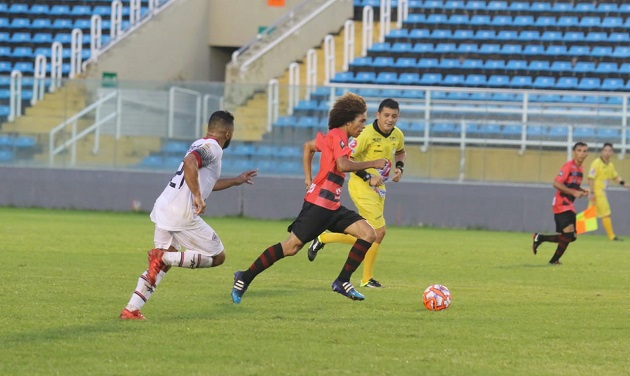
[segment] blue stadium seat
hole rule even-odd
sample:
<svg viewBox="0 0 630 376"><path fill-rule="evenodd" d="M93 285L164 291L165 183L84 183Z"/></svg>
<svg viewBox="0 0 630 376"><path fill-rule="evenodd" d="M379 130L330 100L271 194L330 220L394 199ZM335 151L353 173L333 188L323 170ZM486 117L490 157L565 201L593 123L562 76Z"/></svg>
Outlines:
<svg viewBox="0 0 630 376"><path fill-rule="evenodd" d="M578 17L572 16L562 16L558 18L557 22L557 26L560 27L569 28L576 27L581 23L578 19Z"/></svg>
<svg viewBox="0 0 630 376"><path fill-rule="evenodd" d="M512 42L518 38L518 32L513 30L500 30L496 37L497 40L503 42Z"/></svg>
<svg viewBox="0 0 630 376"><path fill-rule="evenodd" d="M522 45L518 44L504 44L501 48L500 52L501 54L512 55L517 55L521 53L522 51Z"/></svg>
<svg viewBox="0 0 630 376"><path fill-rule="evenodd" d="M425 23L430 24L444 24L447 22L448 16L444 14L429 14L429 15L426 20Z"/></svg>
<svg viewBox="0 0 630 376"><path fill-rule="evenodd" d="M595 12L596 8L594 4L590 3L577 3L575 6L575 11L578 12L587 14L591 14Z"/></svg>
<svg viewBox="0 0 630 376"><path fill-rule="evenodd" d="M503 60L498 60L488 59L484 64L484 69L487 70L494 71L498 70L502 70L506 68L506 62Z"/></svg>
<svg viewBox="0 0 630 376"><path fill-rule="evenodd" d="M541 16L536 18L534 26L541 28L546 28L553 27L556 23L556 18L551 16Z"/></svg>
<svg viewBox="0 0 630 376"><path fill-rule="evenodd" d="M613 62L611 62L601 61L597 66L595 70L596 73L607 74L612 74L618 72L618 67L617 63Z"/></svg>
<svg viewBox="0 0 630 376"><path fill-rule="evenodd" d="M608 37L608 41L610 42L624 44L622 43L627 43L628 40L630 40L630 33L626 32L612 32Z"/></svg>
<svg viewBox="0 0 630 376"><path fill-rule="evenodd" d="M433 53L434 48L433 44L429 43L415 43L412 52L419 54Z"/></svg>
<svg viewBox="0 0 630 376"><path fill-rule="evenodd" d="M480 46L478 53L483 54L495 55L500 53L501 47L499 44L485 44L485 43Z"/></svg>
<svg viewBox="0 0 630 376"><path fill-rule="evenodd" d="M531 125L533 126L527 126L526 128L526 132L527 138L531 139L534 138L541 138L546 132L543 126L535 126Z"/></svg>
<svg viewBox="0 0 630 376"><path fill-rule="evenodd" d="M349 82L353 82L354 80L354 73L352 72L337 72L333 78L332 77L331 82L336 82L340 83Z"/></svg>
<svg viewBox="0 0 630 376"><path fill-rule="evenodd" d="M423 90L411 89L413 90L403 90L401 94L402 99L403 98L414 99L424 99L425 97L425 93L427 93Z"/></svg>
<svg viewBox="0 0 630 376"><path fill-rule="evenodd" d="M413 40L414 39L425 39L429 37L430 35L430 30L426 29L412 29L409 34L409 38Z"/></svg>
<svg viewBox="0 0 630 376"><path fill-rule="evenodd" d="M517 26L518 27L529 27L533 25L535 21L534 22L534 17L529 15L519 15L514 17L513 21L513 25Z"/></svg>
<svg viewBox="0 0 630 376"><path fill-rule="evenodd" d="M423 58L419 59L417 67L423 69L436 67L440 64L439 63L438 59L432 58Z"/></svg>
<svg viewBox="0 0 630 376"><path fill-rule="evenodd" d="M578 84L578 78L574 77L560 77L557 82L556 85L557 89L562 89L569 90L577 88Z"/></svg>
<svg viewBox="0 0 630 376"><path fill-rule="evenodd" d="M17 3L13 3L15 4L11 4L7 10L7 13L12 14L21 14L28 13L28 6L27 4Z"/></svg>
<svg viewBox="0 0 630 376"><path fill-rule="evenodd" d="M574 45L569 48L568 53L571 56L587 56L591 55L590 47L585 45Z"/></svg>
<svg viewBox="0 0 630 376"><path fill-rule="evenodd" d="M599 78L589 77L585 77L580 80L578 85L578 89L583 90L596 90L600 89L601 84L601 80Z"/></svg>
<svg viewBox="0 0 630 376"><path fill-rule="evenodd" d="M567 46L563 45L549 45L545 51L546 56L547 55L554 56L563 56L568 54L568 51Z"/></svg>
<svg viewBox="0 0 630 376"><path fill-rule="evenodd" d="M467 75L465 81L465 85L468 86L474 87L485 86L487 82L487 79L485 75L477 74L470 74L472 75Z"/></svg>
<svg viewBox="0 0 630 376"><path fill-rule="evenodd" d="M63 15L61 16L66 16L70 14L71 12L70 7L66 5L53 5L49 13L51 15L58 16Z"/></svg>
<svg viewBox="0 0 630 376"><path fill-rule="evenodd" d="M570 3L559 2L552 4L551 9L554 13L565 13L574 11L573 4Z"/></svg>
<svg viewBox="0 0 630 376"><path fill-rule="evenodd" d="M559 31L555 31L547 30L542 33L541 37L541 41L546 42L554 42L563 41L563 34Z"/></svg>
<svg viewBox="0 0 630 376"><path fill-rule="evenodd" d="M442 74L438 73L427 73L423 74L419 82L420 85L429 86L435 85L441 83L442 79Z"/></svg>
<svg viewBox="0 0 630 376"><path fill-rule="evenodd" d="M543 45L529 44L530 45L526 45L522 52L523 55L543 55L545 52L545 48Z"/></svg>
<svg viewBox="0 0 630 376"><path fill-rule="evenodd" d="M76 5L72 7L70 14L73 16L91 17L92 13L92 10L90 6L84 5Z"/></svg>
<svg viewBox="0 0 630 376"><path fill-rule="evenodd" d="M478 49L478 45L473 43L461 43L457 48L457 53L465 55L473 54L477 53Z"/></svg>
<svg viewBox="0 0 630 376"><path fill-rule="evenodd" d="M405 85L417 85L421 82L420 81L419 73L401 73L398 80L398 84Z"/></svg>
<svg viewBox="0 0 630 376"><path fill-rule="evenodd" d="M482 10L486 9L486 5L485 1L470 0L465 3L465 5L464 9L475 11Z"/></svg>
<svg viewBox="0 0 630 376"><path fill-rule="evenodd" d="M297 121L295 117L291 116L283 116L278 118L276 122L275 121L274 126L281 127L291 126L295 125Z"/></svg>
<svg viewBox="0 0 630 376"><path fill-rule="evenodd" d="M387 42L383 42L385 43L374 43L369 49L368 47L368 52L377 52L375 53L382 52L389 52L391 49L391 44Z"/></svg>
<svg viewBox="0 0 630 376"><path fill-rule="evenodd" d="M510 83L510 87L517 88L521 88L530 87L533 81L532 77L530 76L513 76L511 79Z"/></svg>
<svg viewBox="0 0 630 376"><path fill-rule="evenodd" d="M518 12L529 11L530 7L530 2L516 1L514 2L510 2L509 6L509 10L513 12Z"/></svg>
<svg viewBox="0 0 630 376"><path fill-rule="evenodd" d="M402 29L395 29L390 31L386 36L386 38L404 39L409 37L409 30L405 28L400 28Z"/></svg>
<svg viewBox="0 0 630 376"><path fill-rule="evenodd" d="M461 67L463 69L482 69L484 62L480 59L467 59L462 62Z"/></svg>
<svg viewBox="0 0 630 376"><path fill-rule="evenodd" d="M620 17L605 17L601 22L600 27L608 29L613 29L620 28L624 26L624 22L622 18Z"/></svg>
<svg viewBox="0 0 630 376"><path fill-rule="evenodd" d="M584 41L586 38L585 33L580 31L573 31L569 32L565 32L563 40L566 42L568 42L572 43Z"/></svg>
<svg viewBox="0 0 630 376"><path fill-rule="evenodd" d="M481 29L476 31L474 35L474 39L481 40L492 40L496 39L496 32L495 30Z"/></svg>
<svg viewBox="0 0 630 376"><path fill-rule="evenodd" d="M630 47L628 46L618 46L620 45L616 46L615 45L612 56L614 57L628 59L626 58L630 58Z"/></svg>
<svg viewBox="0 0 630 376"><path fill-rule="evenodd" d="M571 62L569 61L553 61L549 68L550 71L557 72L568 72L573 70L573 66Z"/></svg>
<svg viewBox="0 0 630 376"><path fill-rule="evenodd" d="M458 29L453 32L452 38L458 40L470 40L474 38L474 31L470 30L462 29Z"/></svg>
<svg viewBox="0 0 630 376"><path fill-rule="evenodd" d="M601 86L601 90L611 91L622 90L624 89L624 80L620 78L605 78L602 82Z"/></svg>
<svg viewBox="0 0 630 376"><path fill-rule="evenodd" d="M508 87L510 84L510 80L509 76L505 75L491 75L487 81L487 85L490 87Z"/></svg>
<svg viewBox="0 0 630 376"><path fill-rule="evenodd" d="M352 67L367 67L372 66L372 61L373 63L372 57L366 56L364 57L358 57L353 60L349 65Z"/></svg>
<svg viewBox="0 0 630 376"><path fill-rule="evenodd" d="M397 89L383 89L381 92L381 96L384 98L396 98L401 96L403 90Z"/></svg>
<svg viewBox="0 0 630 376"><path fill-rule="evenodd" d="M435 47L434 53L438 53L443 54L456 52L457 48L455 43L437 43Z"/></svg>
<svg viewBox="0 0 630 376"><path fill-rule="evenodd" d="M589 42L590 43L599 43L607 40L609 38L608 37L607 33L603 32L599 32L591 31L586 34L585 41Z"/></svg>
<svg viewBox="0 0 630 376"><path fill-rule="evenodd" d="M464 14L452 14L447 20L445 23L451 25L464 25L468 23L469 21L469 16Z"/></svg>
<svg viewBox="0 0 630 376"><path fill-rule="evenodd" d="M585 99L583 95L577 95L572 94L568 95L563 95L560 101L564 103L572 103L577 104L584 103Z"/></svg>
<svg viewBox="0 0 630 376"><path fill-rule="evenodd" d="M547 133L547 137L553 139L559 139L564 140L568 139L568 127L564 126L559 126L555 125L557 126L552 126L550 127L548 132Z"/></svg>
<svg viewBox="0 0 630 376"><path fill-rule="evenodd" d="M394 65L394 58L392 57L384 57L378 56L380 57L375 57L372 63L372 66L379 68L388 67L390 67Z"/></svg>
<svg viewBox="0 0 630 376"><path fill-rule="evenodd" d="M404 58L399 58L395 61L394 66L394 67L403 69L408 68L412 68L416 66L417 62L415 58L406 57Z"/></svg>
<svg viewBox="0 0 630 376"><path fill-rule="evenodd" d="M607 57L611 56L613 52L612 47L608 46L601 46L597 45L595 46L594 46L590 53L590 56L597 57Z"/></svg>
<svg viewBox="0 0 630 376"><path fill-rule="evenodd" d="M552 88L555 84L555 80L553 77L547 76L537 76L532 84L533 87L536 88L542 89L547 88Z"/></svg>
<svg viewBox="0 0 630 376"><path fill-rule="evenodd" d="M601 23L601 19L599 17L587 16L588 17L583 17L580 19L579 26L583 28L588 28L599 27Z"/></svg>
<svg viewBox="0 0 630 376"><path fill-rule="evenodd" d="M530 5L530 6L529 10L535 12L542 12L546 13L551 11L551 2L535 2Z"/></svg>
<svg viewBox="0 0 630 376"><path fill-rule="evenodd" d="M37 33L32 37L32 41L33 43L52 44L53 40L52 34L48 33Z"/></svg>
<svg viewBox="0 0 630 376"><path fill-rule="evenodd" d="M534 71L549 71L550 69L550 63L549 61L537 60L532 60L534 61L530 61L528 65L528 69Z"/></svg>
<svg viewBox="0 0 630 376"><path fill-rule="evenodd" d="M379 72L374 81L377 84L393 84L397 83L398 79L398 77L396 73L390 72Z"/></svg>
<svg viewBox="0 0 630 376"><path fill-rule="evenodd" d="M630 75L630 63L625 62L624 64L623 62L619 68L619 73L623 75Z"/></svg>
<svg viewBox="0 0 630 376"><path fill-rule="evenodd" d="M470 20L469 24L473 26L493 26L492 20L490 16L488 15L482 15L476 14L478 15L473 15L470 19Z"/></svg>
<svg viewBox="0 0 630 376"><path fill-rule="evenodd" d="M501 28L512 25L513 21L513 20L511 16L501 15L497 15L492 18L492 20L491 25L494 27Z"/></svg>
<svg viewBox="0 0 630 376"><path fill-rule="evenodd" d="M459 9L464 9L465 5L465 1L457 0L448 0L450 1L446 1L443 6L444 9L452 10Z"/></svg>
<svg viewBox="0 0 630 376"><path fill-rule="evenodd" d="M410 43L397 42L392 45L391 51L392 53L401 54L409 52L412 50L412 44Z"/></svg>
<svg viewBox="0 0 630 376"><path fill-rule="evenodd" d="M14 160L14 155L12 151L10 150L0 150L0 163L5 163L10 162Z"/></svg>
<svg viewBox="0 0 630 376"><path fill-rule="evenodd" d="M33 4L29 10L30 15L45 15L49 13L50 9L49 5L45 4Z"/></svg>
<svg viewBox="0 0 630 376"><path fill-rule="evenodd" d="M442 40L443 39L450 39L452 36L452 32L450 29L444 30L446 29L434 29L431 33L431 38L436 39Z"/></svg>
<svg viewBox="0 0 630 376"><path fill-rule="evenodd" d="M521 137L522 133L522 126L520 125L506 125L504 126L503 126L501 131L500 134L507 137L513 138L517 137Z"/></svg>
<svg viewBox="0 0 630 376"><path fill-rule="evenodd" d="M438 67L442 69L459 69L460 67L460 61L459 59L445 58L440 61L440 63Z"/></svg>
<svg viewBox="0 0 630 376"><path fill-rule="evenodd" d="M517 71L518 70L528 70L528 62L525 60L508 60L505 66L505 69Z"/></svg>
<svg viewBox="0 0 630 376"><path fill-rule="evenodd" d="M464 83L465 79L464 80L464 75L446 75L442 83L443 84L447 86L460 86Z"/></svg>
<svg viewBox="0 0 630 376"><path fill-rule="evenodd" d="M493 11L504 11L508 9L508 2L506 1L493 1L495 0L488 2L486 9Z"/></svg>
<svg viewBox="0 0 630 376"><path fill-rule="evenodd" d="M591 140L595 138L596 137L596 133L594 128L586 127L575 127L573 131L573 138L576 140Z"/></svg>
<svg viewBox="0 0 630 376"><path fill-rule="evenodd" d="M357 72L354 78L353 82L358 83L372 83L375 81L376 77L376 73L374 72Z"/></svg>
<svg viewBox="0 0 630 376"><path fill-rule="evenodd" d="M620 142L620 131L616 129L608 128L598 128L597 131L597 137L600 142ZM630 133L629 135L627 131L626 137L630 138Z"/></svg>

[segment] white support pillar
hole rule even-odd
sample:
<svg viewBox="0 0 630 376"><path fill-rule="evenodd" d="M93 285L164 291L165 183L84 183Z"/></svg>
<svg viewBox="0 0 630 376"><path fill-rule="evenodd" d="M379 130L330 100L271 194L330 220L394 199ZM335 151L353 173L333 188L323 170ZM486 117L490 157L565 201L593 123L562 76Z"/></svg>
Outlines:
<svg viewBox="0 0 630 376"><path fill-rule="evenodd" d="M292 115L294 107L298 104L299 100L300 82L300 73L299 64L296 62L292 62L289 66L289 77L288 100L288 114Z"/></svg>
<svg viewBox="0 0 630 376"><path fill-rule="evenodd" d="M91 54L90 58L95 61L97 60L101 47L102 39L102 19L100 15L93 15L91 18L90 43L90 48Z"/></svg>
<svg viewBox="0 0 630 376"><path fill-rule="evenodd" d="M71 44L71 61L70 78L74 78L82 72L82 35L83 34L81 29L76 28L72 30L71 37L72 35Z"/></svg>
<svg viewBox="0 0 630 376"><path fill-rule="evenodd" d="M314 90L317 85L317 54L315 50L311 48L307 51L306 58L306 99L309 100L311 94Z"/></svg>
<svg viewBox="0 0 630 376"><path fill-rule="evenodd" d="M18 117L22 114L21 108L22 100L22 73L18 70L12 70L10 77L10 109L7 121L12 122Z"/></svg>
<svg viewBox="0 0 630 376"><path fill-rule="evenodd" d="M363 8L362 19L363 28L362 37L362 56L367 56L367 50L371 47L373 43L374 23L374 12L372 6L366 6Z"/></svg>
<svg viewBox="0 0 630 376"><path fill-rule="evenodd" d="M397 29L401 29L403 25L403 23L408 17L408 0L398 0L397 15Z"/></svg>
<svg viewBox="0 0 630 376"><path fill-rule="evenodd" d="M31 105L35 105L39 100L43 99L44 93L46 73L47 64L45 55L36 55L35 64L33 88L31 101Z"/></svg>
<svg viewBox="0 0 630 376"><path fill-rule="evenodd" d="M59 42L53 42L51 49L51 84L49 89L50 93L55 92L56 88L61 86L62 71L63 45Z"/></svg>
<svg viewBox="0 0 630 376"><path fill-rule="evenodd" d="M268 113L267 132L271 132L273 123L277 121L278 117L279 101L279 96L278 81L275 79L271 79L268 84Z"/></svg>
<svg viewBox="0 0 630 376"><path fill-rule="evenodd" d="M329 33L324 39L324 56L325 62L324 60L325 66L325 83L329 83L332 78L334 77L335 73L335 52L334 37Z"/></svg>
<svg viewBox="0 0 630 376"><path fill-rule="evenodd" d="M130 0L130 12L129 16L130 26L133 27L141 18L141 1L139 0Z"/></svg>
<svg viewBox="0 0 630 376"><path fill-rule="evenodd" d="M385 42L385 35L389 33L390 29L391 19L391 0L381 0L380 11L380 33L379 42Z"/></svg>
<svg viewBox="0 0 630 376"><path fill-rule="evenodd" d="M111 23L110 30L110 36L112 41L118 39L122 33L122 10L123 8L121 0L114 0L111 5L111 17L110 19Z"/></svg>
<svg viewBox="0 0 630 376"><path fill-rule="evenodd" d="M349 63L354 59L355 39L355 26L353 20L347 20L344 24L344 59L343 70L347 71L349 67Z"/></svg>

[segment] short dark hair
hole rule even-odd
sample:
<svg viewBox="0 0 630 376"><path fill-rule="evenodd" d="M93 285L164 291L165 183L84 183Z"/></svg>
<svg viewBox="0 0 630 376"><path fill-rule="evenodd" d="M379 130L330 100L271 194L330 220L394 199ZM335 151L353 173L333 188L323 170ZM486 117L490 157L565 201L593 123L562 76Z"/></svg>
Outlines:
<svg viewBox="0 0 630 376"><path fill-rule="evenodd" d="M572 149L574 151L575 151L577 147L581 146L585 146L588 147L588 145L586 143L582 142L579 142L575 143Z"/></svg>
<svg viewBox="0 0 630 376"><path fill-rule="evenodd" d="M218 110L213 113L210 117L208 121L208 129L212 129L229 127L234 125L234 117L229 111L223 110Z"/></svg>
<svg viewBox="0 0 630 376"><path fill-rule="evenodd" d="M329 129L339 128L349 122L355 120L358 115L363 114L367 112L367 106L364 99L360 96L354 93L348 92L337 99L329 113L328 124Z"/></svg>
<svg viewBox="0 0 630 376"><path fill-rule="evenodd" d="M612 143L606 142L608 143L604 143L601 149L602 150L608 146L609 147L614 150Z"/></svg>
<svg viewBox="0 0 630 376"><path fill-rule="evenodd" d="M400 110L399 103L395 100L391 98L386 98L388 99L385 99L380 103L378 108L378 112L380 112L385 108L389 108L395 110Z"/></svg>

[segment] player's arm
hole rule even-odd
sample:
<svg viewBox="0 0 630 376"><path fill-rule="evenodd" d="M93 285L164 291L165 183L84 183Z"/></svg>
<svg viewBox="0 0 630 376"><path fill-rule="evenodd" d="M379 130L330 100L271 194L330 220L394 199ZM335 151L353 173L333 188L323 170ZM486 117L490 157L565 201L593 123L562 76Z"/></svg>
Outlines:
<svg viewBox="0 0 630 376"><path fill-rule="evenodd" d="M258 172L257 170L250 170L246 171L235 177L227 178L221 178L218 180L213 188L213 191L218 191L232 187L241 185L245 183L253 185L253 179L257 176Z"/></svg>
<svg viewBox="0 0 630 376"><path fill-rule="evenodd" d="M317 150L316 145L316 140L314 139L309 141L308 141L303 144L303 168L305 176L305 180L304 180L307 190L311 186L312 182L312 163L314 154Z"/></svg>
<svg viewBox="0 0 630 376"><path fill-rule="evenodd" d="M594 203L596 199L594 191L594 178L593 178L589 176L588 181L589 189L588 193L589 197L589 200Z"/></svg>
<svg viewBox="0 0 630 376"><path fill-rule="evenodd" d="M201 158L198 152L193 151L184 158L184 179L193 196L193 199L195 207L195 214L199 214L204 213L206 206L205 201L201 195L198 176L198 170L201 163Z"/></svg>
<svg viewBox="0 0 630 376"><path fill-rule="evenodd" d="M392 177L392 181L396 182L400 181L401 178L404 171L404 164L406 157L406 152L404 148L402 150L396 151L395 156L394 154L395 162L395 174L393 178Z"/></svg>
<svg viewBox="0 0 630 376"><path fill-rule="evenodd" d="M563 182L558 180L554 180L553 185L553 187L564 194L573 196L576 198L584 197L584 196L588 195L588 191L581 189L572 189L566 186L565 186Z"/></svg>
<svg viewBox="0 0 630 376"><path fill-rule="evenodd" d="M336 159L336 165L338 170L342 172L353 172L367 169L372 168L381 169L385 167L389 162L387 159L383 158L375 160L362 162L356 162L350 159L346 154Z"/></svg>
<svg viewBox="0 0 630 376"><path fill-rule="evenodd" d="M613 180L617 183L622 186L627 187L625 188L630 188L630 186L626 186L625 182L619 175Z"/></svg>

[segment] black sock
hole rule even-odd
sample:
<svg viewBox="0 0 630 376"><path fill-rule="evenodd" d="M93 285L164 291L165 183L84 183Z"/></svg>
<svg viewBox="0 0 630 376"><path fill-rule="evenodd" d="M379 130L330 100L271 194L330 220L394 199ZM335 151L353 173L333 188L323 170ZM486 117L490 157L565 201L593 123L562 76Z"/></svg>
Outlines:
<svg viewBox="0 0 630 376"><path fill-rule="evenodd" d="M562 235L558 235L559 239L557 248L554 254L550 260L549 263L554 263L558 261L562 256L563 255L572 239L564 236Z"/></svg>
<svg viewBox="0 0 630 376"><path fill-rule="evenodd" d="M560 235L557 234L553 235L547 235L539 234L538 237L538 241L543 242L551 242L558 243L559 241Z"/></svg>
<svg viewBox="0 0 630 376"><path fill-rule="evenodd" d="M277 261L283 258L284 254L280 243L278 243L272 246L271 246L264 251L253 263L249 268L249 269L243 272L243 281L248 284L260 273L273 265Z"/></svg>
<svg viewBox="0 0 630 376"><path fill-rule="evenodd" d="M343 282L349 282L351 276L356 270L363 260L368 250L373 244L361 239L357 239L350 251L347 259L338 277L339 280Z"/></svg>

